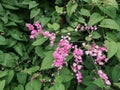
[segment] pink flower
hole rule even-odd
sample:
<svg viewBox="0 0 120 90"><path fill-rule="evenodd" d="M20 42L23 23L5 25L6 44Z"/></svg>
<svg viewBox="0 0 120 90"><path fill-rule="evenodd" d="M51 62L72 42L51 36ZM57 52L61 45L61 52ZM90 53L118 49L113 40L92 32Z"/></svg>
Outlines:
<svg viewBox="0 0 120 90"><path fill-rule="evenodd" d="M32 24L26 23L26 28L27 26L30 31L33 30L34 30L34 26Z"/></svg>
<svg viewBox="0 0 120 90"><path fill-rule="evenodd" d="M39 33L42 34L43 33L41 24L38 23L40 22L36 21L35 23L35 27L36 26Z"/></svg>
<svg viewBox="0 0 120 90"><path fill-rule="evenodd" d="M72 68L75 73L77 72L77 64L75 63L73 63L73 68Z"/></svg>
<svg viewBox="0 0 120 90"><path fill-rule="evenodd" d="M108 60L106 56L107 55L102 54L105 52L107 52L107 50L105 46L99 47L101 46L99 46L94 43L93 42L91 49L85 52L87 56L88 55L89 55L95 58L95 64L104 65Z"/></svg>
<svg viewBox="0 0 120 90"><path fill-rule="evenodd" d="M39 34L42 34L45 38L49 38L50 42L50 46L53 46L54 45L55 37L56 39L56 34L55 33L51 33L47 31L44 32L42 29L42 27L39 23L37 20L37 23L36 21L34 25L36 26L37 30L35 30L33 25L28 23L27 22L26 27L28 27L28 28L31 32L30 38L32 39L36 38Z"/></svg>
<svg viewBox="0 0 120 90"><path fill-rule="evenodd" d="M50 33L48 31L44 31L46 32L43 32L44 37L50 37Z"/></svg>
<svg viewBox="0 0 120 90"><path fill-rule="evenodd" d="M82 81L82 74L83 73L80 72L76 73L76 75L78 83L81 83Z"/></svg>
<svg viewBox="0 0 120 90"><path fill-rule="evenodd" d="M78 59L81 59L82 54L83 56L83 51L81 49L75 48L74 53L73 51L73 56Z"/></svg>
<svg viewBox="0 0 120 90"><path fill-rule="evenodd" d="M33 39L37 37L38 35L38 31L36 30L32 30L31 33L30 38Z"/></svg>
<svg viewBox="0 0 120 90"><path fill-rule="evenodd" d="M33 39L37 37L38 35L38 31L33 28L35 27L31 24L27 23L26 26L27 28L28 26L28 28L31 32L30 39Z"/></svg>
<svg viewBox="0 0 120 90"><path fill-rule="evenodd" d="M53 46L54 45L55 37L56 39L56 34L55 33L51 33L50 36L50 46Z"/></svg>
<svg viewBox="0 0 120 90"><path fill-rule="evenodd" d="M38 20L37 22L36 20L35 25L37 28L37 29L42 30L42 28L41 24L39 24Z"/></svg>
<svg viewBox="0 0 120 90"><path fill-rule="evenodd" d="M53 66L55 66L59 69L58 70L62 69L63 65L65 62L64 61L68 55L69 51L70 50L72 46L66 38L62 38L59 42L58 46L54 52L53 54L54 60Z"/></svg>
<svg viewBox="0 0 120 90"><path fill-rule="evenodd" d="M84 31L86 30L93 31L97 30L97 26L89 26L86 24L84 25L78 24L75 29L75 32L79 31L77 30Z"/></svg>
<svg viewBox="0 0 120 90"><path fill-rule="evenodd" d="M104 80L107 85L111 85L111 83L108 78L106 74L101 70L98 70L98 73L100 77Z"/></svg>
<svg viewBox="0 0 120 90"><path fill-rule="evenodd" d="M80 71L82 67L82 63L83 61L82 60L83 50L82 50L78 48L77 47L76 45L74 48L73 55L75 59L74 60L73 67L72 68L74 73L76 74L77 82L80 83L82 82L82 73Z"/></svg>

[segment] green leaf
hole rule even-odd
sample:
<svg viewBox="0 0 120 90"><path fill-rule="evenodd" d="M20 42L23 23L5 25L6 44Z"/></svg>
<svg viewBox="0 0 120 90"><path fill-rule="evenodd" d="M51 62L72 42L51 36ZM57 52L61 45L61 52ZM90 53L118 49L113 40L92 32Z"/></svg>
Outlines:
<svg viewBox="0 0 120 90"><path fill-rule="evenodd" d="M93 83L99 87L103 88L105 85L104 81L100 78L96 79Z"/></svg>
<svg viewBox="0 0 120 90"><path fill-rule="evenodd" d="M5 84L5 80L1 80L3 81L0 81L0 90L4 90Z"/></svg>
<svg viewBox="0 0 120 90"><path fill-rule="evenodd" d="M14 22L8 22L8 23L4 25L6 26L16 26L18 25Z"/></svg>
<svg viewBox="0 0 120 90"><path fill-rule="evenodd" d="M73 77L72 73L68 70L70 69L64 68L63 68L60 73L60 75L56 76L55 80L56 84L58 81L58 83L61 82L66 82L70 81Z"/></svg>
<svg viewBox="0 0 120 90"><path fill-rule="evenodd" d="M6 45L7 44L7 40L2 36L0 34L0 45Z"/></svg>
<svg viewBox="0 0 120 90"><path fill-rule="evenodd" d="M109 32L106 32L106 37L105 38L110 41L113 41L117 42L116 33L112 32L113 33Z"/></svg>
<svg viewBox="0 0 120 90"><path fill-rule="evenodd" d="M42 70L53 68L52 66L54 58L53 57L53 51L48 51L45 55L47 56L44 58L42 62L41 69Z"/></svg>
<svg viewBox="0 0 120 90"><path fill-rule="evenodd" d="M29 81L25 87L25 90L41 90L41 84L39 80L35 79L33 80L30 81L30 83Z"/></svg>
<svg viewBox="0 0 120 90"><path fill-rule="evenodd" d="M23 72L26 73L31 74L39 70L41 68L38 66L32 66L32 67L27 69L26 67Z"/></svg>
<svg viewBox="0 0 120 90"><path fill-rule="evenodd" d="M119 31L120 31L120 27L119 26L114 20L110 19L105 19L103 20L102 20L99 26L105 28L115 29Z"/></svg>
<svg viewBox="0 0 120 90"><path fill-rule="evenodd" d="M13 47L17 53L21 56L23 56L23 45L20 43L18 43Z"/></svg>
<svg viewBox="0 0 120 90"><path fill-rule="evenodd" d="M40 13L40 9L36 8L33 8L30 13L30 19L34 18L36 16Z"/></svg>
<svg viewBox="0 0 120 90"><path fill-rule="evenodd" d="M119 88L120 88L120 83L113 83L114 85L115 86Z"/></svg>
<svg viewBox="0 0 120 90"><path fill-rule="evenodd" d="M21 85L19 84L18 86L13 89L16 90L24 90L24 89L23 85Z"/></svg>
<svg viewBox="0 0 120 90"><path fill-rule="evenodd" d="M90 19L88 23L89 26L91 26L99 22L103 19L105 18L98 13L93 13L90 17Z"/></svg>
<svg viewBox="0 0 120 90"><path fill-rule="evenodd" d="M20 8L16 7L15 7L11 5L7 4L2 4L5 8L13 10L16 10Z"/></svg>
<svg viewBox="0 0 120 90"><path fill-rule="evenodd" d="M27 75L28 74L24 73L20 72L21 73L17 73L17 79L20 84L24 85L26 83Z"/></svg>
<svg viewBox="0 0 120 90"><path fill-rule="evenodd" d="M47 41L48 38L47 38L41 37L43 38L40 38L33 42L32 45L35 46L41 45L46 41Z"/></svg>
<svg viewBox="0 0 120 90"><path fill-rule="evenodd" d="M53 27L54 30L58 30L60 27L61 26L57 23L53 23L52 27Z"/></svg>
<svg viewBox="0 0 120 90"><path fill-rule="evenodd" d="M12 55L8 53L2 53L4 52L0 53L0 64L7 67L14 67L15 66L16 58Z"/></svg>
<svg viewBox="0 0 120 90"><path fill-rule="evenodd" d="M120 66L118 65L117 65L113 68L112 73L112 79L114 82L118 82L120 79L120 71L119 73L120 69Z"/></svg>
<svg viewBox="0 0 120 90"><path fill-rule="evenodd" d="M120 43L116 44L118 45L116 56L120 62Z"/></svg>
<svg viewBox="0 0 120 90"><path fill-rule="evenodd" d="M91 4L92 2L92 0L82 0L85 2Z"/></svg>
<svg viewBox="0 0 120 90"><path fill-rule="evenodd" d="M116 18L116 9L114 7L110 6L103 6L99 7L102 12L113 18Z"/></svg>
<svg viewBox="0 0 120 90"><path fill-rule="evenodd" d="M63 7L61 7L55 6L56 12L62 14L63 12Z"/></svg>
<svg viewBox="0 0 120 90"><path fill-rule="evenodd" d="M70 61L73 57L72 53L71 55L70 53L69 56L67 56L65 61L67 62Z"/></svg>
<svg viewBox="0 0 120 90"><path fill-rule="evenodd" d="M55 84L54 88L56 89L54 90L58 90L59 87L59 90L65 90L65 88L63 84L62 83L58 83L56 84Z"/></svg>
<svg viewBox="0 0 120 90"><path fill-rule="evenodd" d="M44 52L42 48L43 47L38 46L36 47L35 48L35 53L42 58L44 58L45 54L44 56Z"/></svg>
<svg viewBox="0 0 120 90"><path fill-rule="evenodd" d="M71 16L75 11L78 5L76 1L76 3L74 3L70 0L67 5L66 8L67 6L67 14L70 18Z"/></svg>
<svg viewBox="0 0 120 90"><path fill-rule="evenodd" d="M61 26L57 23L53 23L53 24L48 23L47 25L49 29L50 28L56 30L58 30L60 27Z"/></svg>
<svg viewBox="0 0 120 90"><path fill-rule="evenodd" d="M102 36L97 32L95 31L93 32L92 33L92 38L97 39L98 39Z"/></svg>
<svg viewBox="0 0 120 90"><path fill-rule="evenodd" d="M9 73L7 71L0 71L0 78L4 77Z"/></svg>
<svg viewBox="0 0 120 90"><path fill-rule="evenodd" d="M82 8L80 11L80 14L86 16L90 16L90 12L86 9Z"/></svg>
<svg viewBox="0 0 120 90"><path fill-rule="evenodd" d="M2 23L0 25L0 32L4 32L3 27L4 27Z"/></svg>
<svg viewBox="0 0 120 90"><path fill-rule="evenodd" d="M8 70L8 74L7 75L4 79L6 80L6 83L8 86L9 82L10 84L14 76L14 71L12 70Z"/></svg>
<svg viewBox="0 0 120 90"><path fill-rule="evenodd" d="M116 8L117 10L118 8L118 4L116 0L103 0L103 4L107 5L105 6L110 5Z"/></svg>
<svg viewBox="0 0 120 90"><path fill-rule="evenodd" d="M54 87L55 86L53 86L48 89L49 90L55 90Z"/></svg>
<svg viewBox="0 0 120 90"><path fill-rule="evenodd" d="M91 71L92 70L94 69L94 64L91 57L89 56L88 55L84 61L85 68L86 68ZM85 48L89 49L87 50L91 49L91 46L89 46Z"/></svg>
<svg viewBox="0 0 120 90"><path fill-rule="evenodd" d="M1 20L6 24L8 23L8 14L5 14L2 18L1 16Z"/></svg>
<svg viewBox="0 0 120 90"><path fill-rule="evenodd" d="M84 76L82 80L82 83L87 86L88 86L93 83L90 82L93 82L93 77L88 75L86 76Z"/></svg>
<svg viewBox="0 0 120 90"><path fill-rule="evenodd" d="M37 19L40 23L41 22L42 27L43 27L52 19L50 17L46 17L42 15L43 16L41 16Z"/></svg>
<svg viewBox="0 0 120 90"><path fill-rule="evenodd" d="M99 0L92 0L92 4L94 5L98 5L98 7L101 3L101 1Z"/></svg>
<svg viewBox="0 0 120 90"><path fill-rule="evenodd" d="M118 47L117 43L113 41L109 42L110 41L105 41L106 46L108 51L108 59L109 59L114 56L117 52Z"/></svg>
<svg viewBox="0 0 120 90"><path fill-rule="evenodd" d="M65 86L61 83L55 83L54 86L53 86L47 90L58 90L59 87L59 90L65 90Z"/></svg>
<svg viewBox="0 0 120 90"><path fill-rule="evenodd" d="M13 5L17 5L17 2L13 0L3 0L2 2L6 4Z"/></svg>
<svg viewBox="0 0 120 90"><path fill-rule="evenodd" d="M93 39L91 38L87 36L86 35L85 40L89 42L90 41Z"/></svg>
<svg viewBox="0 0 120 90"><path fill-rule="evenodd" d="M120 27L120 21L119 23L120 19L120 14L117 14L115 19L114 19L119 25Z"/></svg>
<svg viewBox="0 0 120 90"><path fill-rule="evenodd" d="M49 23L47 24L48 28L52 28L53 26L53 25Z"/></svg>
<svg viewBox="0 0 120 90"><path fill-rule="evenodd" d="M79 16L80 17L77 17L76 21L81 23L85 24L85 19L84 18Z"/></svg>
<svg viewBox="0 0 120 90"><path fill-rule="evenodd" d="M99 90L97 86L95 84L91 83L92 84L89 84L87 88L84 90Z"/></svg>
<svg viewBox="0 0 120 90"><path fill-rule="evenodd" d="M17 40L24 41L26 41L26 37L22 35L24 34L17 29L19 28L14 28L10 30L9 29L9 33L12 37L13 38Z"/></svg>
<svg viewBox="0 0 120 90"><path fill-rule="evenodd" d="M4 10L2 4L0 2L0 13L1 11L0 15L3 16L4 16Z"/></svg>
<svg viewBox="0 0 120 90"><path fill-rule="evenodd" d="M7 41L8 45L6 46L11 47L12 47L18 42L12 38L11 38L7 39Z"/></svg>
<svg viewBox="0 0 120 90"><path fill-rule="evenodd" d="M31 9L39 5L39 4L35 2L37 1L30 1L29 4L29 9Z"/></svg>

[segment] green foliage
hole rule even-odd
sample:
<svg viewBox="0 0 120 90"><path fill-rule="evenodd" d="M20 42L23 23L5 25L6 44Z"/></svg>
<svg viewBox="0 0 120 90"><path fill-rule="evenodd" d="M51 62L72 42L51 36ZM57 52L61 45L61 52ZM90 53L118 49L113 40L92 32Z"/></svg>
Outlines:
<svg viewBox="0 0 120 90"><path fill-rule="evenodd" d="M120 41L120 11L119 0L0 0L0 90L59 90L116 90L120 90L120 82L119 84L120 78ZM86 42L90 44L95 41L99 45L105 44L107 48L108 52L104 54L106 54L109 60L104 66L99 66L95 65L90 57L83 56L83 67L81 71L83 75L82 83L79 86L75 77L76 77L72 70L73 60L74 60L71 51L64 61L69 64L63 65L62 70L58 71L53 65L54 57L53 59L53 54L60 39L62 35L67 35L67 33L71 33L71 43L76 44L83 49L82 42ZM40 22L44 31L47 31L56 33L55 45L52 47L50 47L49 43L49 38L46 38L42 35L40 35L32 41L29 37L31 32L26 28L25 23L35 23L36 21ZM80 26L88 24L90 26L96 26L99 28L95 31L87 31L89 30L75 32L74 30L79 22ZM106 73L110 80L112 84L111 86L107 86L103 80L97 75L96 70L101 69ZM91 48L89 45L86 49ZM88 36L91 35L92 37Z"/></svg>
<svg viewBox="0 0 120 90"><path fill-rule="evenodd" d="M54 58L53 57L53 51L48 51L45 55L45 57L42 62L41 66L41 70L52 68L54 68L52 66Z"/></svg>
<svg viewBox="0 0 120 90"><path fill-rule="evenodd" d="M108 50L108 58L110 58L116 54L117 52L118 46L116 42L110 41L112 42L106 41L106 45ZM114 47L113 48L113 46L114 46Z"/></svg>
<svg viewBox="0 0 120 90"><path fill-rule="evenodd" d="M119 31L120 30L120 26L113 20L111 19L104 19L100 24L99 26L102 27L106 28L115 29Z"/></svg>
<svg viewBox="0 0 120 90"><path fill-rule="evenodd" d="M93 25L101 21L104 17L102 16L98 13L93 13L90 17L90 19L88 23L88 25L92 26Z"/></svg>
<svg viewBox="0 0 120 90"><path fill-rule="evenodd" d="M0 89L3 90L4 90L5 84L5 80L1 81L0 82Z"/></svg>
<svg viewBox="0 0 120 90"><path fill-rule="evenodd" d="M41 89L41 85L39 80L34 79L34 80L31 81L26 84L25 89L26 90L40 90Z"/></svg>
<svg viewBox="0 0 120 90"><path fill-rule="evenodd" d="M103 6L99 7L102 12L113 18L116 18L116 9L114 7L110 6Z"/></svg>
<svg viewBox="0 0 120 90"><path fill-rule="evenodd" d="M24 90L24 87L22 85L18 85L18 86L13 89L15 90Z"/></svg>
<svg viewBox="0 0 120 90"><path fill-rule="evenodd" d="M76 3L74 3L70 0L67 5L67 14L70 18L71 16L75 11L78 5L76 1Z"/></svg>
<svg viewBox="0 0 120 90"><path fill-rule="evenodd" d="M48 39L43 37L41 38L40 38L33 42L32 45L35 46L41 45Z"/></svg>
<svg viewBox="0 0 120 90"><path fill-rule="evenodd" d="M114 82L118 82L120 77L119 71L120 69L120 65L115 65L117 66L113 67L112 74L112 79Z"/></svg>
<svg viewBox="0 0 120 90"><path fill-rule="evenodd" d="M80 14L86 16L90 16L90 14L89 10L83 8L80 10Z"/></svg>

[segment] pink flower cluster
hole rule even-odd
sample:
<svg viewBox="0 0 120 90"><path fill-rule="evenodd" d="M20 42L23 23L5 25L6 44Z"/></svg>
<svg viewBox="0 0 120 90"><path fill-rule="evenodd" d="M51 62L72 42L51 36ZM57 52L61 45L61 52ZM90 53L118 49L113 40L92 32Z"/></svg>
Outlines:
<svg viewBox="0 0 120 90"><path fill-rule="evenodd" d="M84 25L78 24L75 29L76 33L78 31L83 31L87 30L92 31L97 30L97 26L89 26L86 24Z"/></svg>
<svg viewBox="0 0 120 90"><path fill-rule="evenodd" d="M82 81L82 75L81 70L83 63L82 57L83 55L83 50L77 47L77 45L73 46L69 41L71 39L69 35L71 34L66 35L68 36L62 36L62 37L59 42L57 47L53 54L54 59L53 66L57 67L59 72L59 70L61 70L64 64L67 64L67 62L65 62L66 57L69 55L69 51L72 49L75 49L73 50L74 62L72 68L72 69L76 76L78 84L79 82L79 85ZM104 53L108 52L107 51L106 47L104 46L99 46L94 43L93 42L91 48L87 49L85 52L85 54L90 56L94 58L94 63L100 65L104 65L108 60L108 59ZM48 31L44 31L42 30L42 26L38 23L40 22L35 22L35 24L33 25L29 23L26 24L26 25L30 31L30 38L32 39L36 38L39 34L42 34L45 38L49 38L50 42L50 46L53 46L54 44L54 40L55 42L56 35L55 33L51 33ZM78 24L75 29L76 33L78 31L82 31L89 30L91 32L95 30L97 30L97 26L89 26L86 24L84 25ZM107 85L111 85L111 83L108 78L106 74L101 70L98 70L98 74L104 81ZM89 45L84 43L83 46L85 47L89 46ZM45 79L42 79L41 82L44 83L45 81ZM37 78L33 76L31 79L31 80L35 78ZM91 37L93 36L89 35L90 38L93 38ZM37 74L40 75L40 73Z"/></svg>
<svg viewBox="0 0 120 90"><path fill-rule="evenodd" d="M82 73L80 71L82 67L82 63L83 61L82 60L83 50L82 50L78 48L77 47L76 45L74 48L73 55L75 59L73 64L73 68L72 66L73 71L76 75L78 83L81 83L82 81Z"/></svg>
<svg viewBox="0 0 120 90"><path fill-rule="evenodd" d="M31 24L27 23L26 26L27 27L29 27L27 28L31 31L30 34L31 32L30 38L33 39L37 37L38 36L38 32L35 28L34 30L34 26ZM40 29L42 29L41 27Z"/></svg>
<svg viewBox="0 0 120 90"><path fill-rule="evenodd" d="M107 52L107 50L105 46L99 47L101 46L99 46L94 43L93 42L91 49L85 52L87 56L88 55L89 55L95 58L95 64L101 65L105 65L103 64L108 61L108 57L107 59L106 55L103 54L103 52Z"/></svg>
<svg viewBox="0 0 120 90"><path fill-rule="evenodd" d="M42 29L42 26L38 23L40 22L37 22L33 25L29 23L26 24L26 25L31 32L30 38L33 39L35 38L40 34L44 35L45 38L49 38L50 42L50 46L53 46L54 45L55 37L56 39L56 34L55 33L51 33L47 31L44 32ZM35 24L35 26L37 29L37 31L34 27Z"/></svg>
<svg viewBox="0 0 120 90"><path fill-rule="evenodd" d="M63 37L59 42L58 46L54 52L53 54L54 60L55 58L53 65L54 66L58 68L58 70L62 69L64 63L65 65L65 62L64 61L68 55L69 51L70 50L72 46L69 42L69 40L65 37Z"/></svg>
<svg viewBox="0 0 120 90"><path fill-rule="evenodd" d="M111 85L111 83L108 78L106 74L101 70L98 70L98 75L104 80L107 85Z"/></svg>

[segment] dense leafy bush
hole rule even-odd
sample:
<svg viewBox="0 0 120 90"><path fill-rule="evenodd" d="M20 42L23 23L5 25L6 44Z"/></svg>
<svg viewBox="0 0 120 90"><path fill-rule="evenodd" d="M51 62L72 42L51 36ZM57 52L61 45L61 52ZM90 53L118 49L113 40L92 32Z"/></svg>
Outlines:
<svg viewBox="0 0 120 90"><path fill-rule="evenodd" d="M120 88L120 21L120 11L119 0L1 0L0 3L0 90L119 90Z"/></svg>

